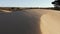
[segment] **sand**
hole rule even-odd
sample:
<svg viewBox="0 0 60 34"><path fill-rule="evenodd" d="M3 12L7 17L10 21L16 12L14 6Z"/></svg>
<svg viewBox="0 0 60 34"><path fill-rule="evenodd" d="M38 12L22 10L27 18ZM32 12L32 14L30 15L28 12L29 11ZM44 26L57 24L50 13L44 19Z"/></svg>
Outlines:
<svg viewBox="0 0 60 34"><path fill-rule="evenodd" d="M39 34L60 34L60 11L50 10L49 10L45 9L47 10L43 9L38 10L40 9L33 9L35 10L30 10L36 12L40 17L40 29L41 33Z"/></svg>
<svg viewBox="0 0 60 34"><path fill-rule="evenodd" d="M42 15L40 19L41 19L41 20L40 24L41 23L40 27L41 25L41 30L42 34L60 34L60 13L56 13L52 12L53 13L49 13Z"/></svg>
<svg viewBox="0 0 60 34"><path fill-rule="evenodd" d="M60 34L60 12L55 10L41 9L26 9L28 10L19 11L7 13L6 12L2 13L0 13L0 34Z"/></svg>

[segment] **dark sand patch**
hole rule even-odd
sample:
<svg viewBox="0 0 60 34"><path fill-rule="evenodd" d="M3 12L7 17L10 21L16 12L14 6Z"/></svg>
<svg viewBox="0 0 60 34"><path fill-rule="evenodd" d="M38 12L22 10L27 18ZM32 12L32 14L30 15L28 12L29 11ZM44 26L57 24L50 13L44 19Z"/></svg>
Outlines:
<svg viewBox="0 0 60 34"><path fill-rule="evenodd" d="M40 21L39 17L40 18L37 14L33 13L30 13L26 11L15 11L17 12L5 13L0 13L0 34L40 34L40 26L38 25L40 25L39 21Z"/></svg>

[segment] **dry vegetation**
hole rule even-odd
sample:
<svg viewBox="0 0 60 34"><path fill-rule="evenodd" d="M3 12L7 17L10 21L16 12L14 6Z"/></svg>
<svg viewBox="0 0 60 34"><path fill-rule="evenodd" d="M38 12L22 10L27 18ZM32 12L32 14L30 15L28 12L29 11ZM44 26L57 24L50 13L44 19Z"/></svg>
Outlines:
<svg viewBox="0 0 60 34"><path fill-rule="evenodd" d="M5 10L13 11L20 10L32 9L47 9L54 10L54 8L52 7L45 8L35 7L24 8L18 7L0 7L0 9Z"/></svg>

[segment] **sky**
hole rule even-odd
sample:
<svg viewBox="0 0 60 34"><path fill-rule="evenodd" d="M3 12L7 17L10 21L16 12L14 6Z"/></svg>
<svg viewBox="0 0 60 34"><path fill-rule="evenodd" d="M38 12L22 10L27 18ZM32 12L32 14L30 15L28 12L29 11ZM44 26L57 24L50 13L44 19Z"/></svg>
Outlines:
<svg viewBox="0 0 60 34"><path fill-rule="evenodd" d="M55 0L0 0L0 7L52 7L54 6L50 3Z"/></svg>

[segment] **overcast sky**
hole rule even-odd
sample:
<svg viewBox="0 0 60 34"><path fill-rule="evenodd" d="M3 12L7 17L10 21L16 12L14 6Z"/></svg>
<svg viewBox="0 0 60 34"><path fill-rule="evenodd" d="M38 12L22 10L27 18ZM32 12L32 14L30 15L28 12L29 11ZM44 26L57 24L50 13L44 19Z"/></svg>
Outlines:
<svg viewBox="0 0 60 34"><path fill-rule="evenodd" d="M55 0L0 0L0 7L51 7L54 6L50 3Z"/></svg>

